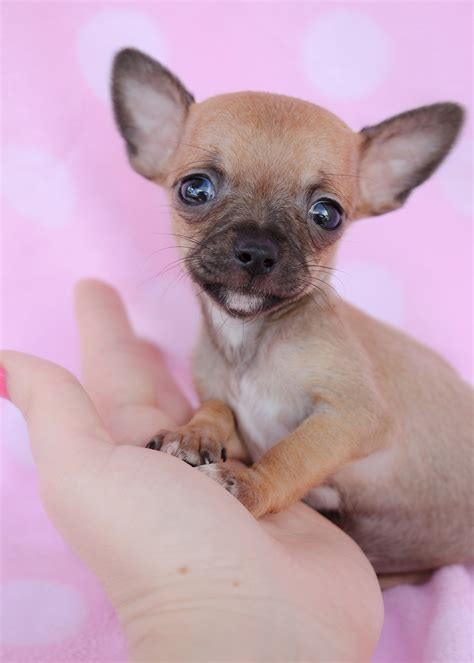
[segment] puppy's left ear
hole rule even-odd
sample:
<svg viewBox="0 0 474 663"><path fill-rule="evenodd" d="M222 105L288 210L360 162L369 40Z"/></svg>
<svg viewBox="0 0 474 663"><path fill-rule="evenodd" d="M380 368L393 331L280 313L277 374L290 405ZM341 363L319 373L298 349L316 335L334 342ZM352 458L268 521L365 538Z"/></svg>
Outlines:
<svg viewBox="0 0 474 663"><path fill-rule="evenodd" d="M363 129L360 134L362 139L361 146L359 199L354 218L377 215L400 208L412 190L428 178L440 164L451 148L460 130L464 115L462 107L454 103L439 103L409 111L393 117L377 125Z"/></svg>

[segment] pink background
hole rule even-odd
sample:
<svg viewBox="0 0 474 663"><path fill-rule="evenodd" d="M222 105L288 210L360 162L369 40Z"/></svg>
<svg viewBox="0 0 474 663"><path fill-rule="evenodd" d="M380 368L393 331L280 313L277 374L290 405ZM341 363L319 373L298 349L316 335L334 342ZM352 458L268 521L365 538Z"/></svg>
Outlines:
<svg viewBox="0 0 474 663"><path fill-rule="evenodd" d="M2 345L49 358L77 372L79 364L71 300L72 285L81 277L95 275L110 281L124 294L137 330L165 346L178 365L186 359L197 325L197 309L187 284L177 270L163 271L174 258L165 195L129 170L120 139L114 127L107 95L107 79L111 57L118 48L131 45L144 49L171 68L199 100L213 94L244 89L274 91L304 98L328 107L356 129L412 107L442 100L456 100L469 108L471 96L471 8L469 2L331 3L179 3L43 3L3 2L2 233ZM344 240L336 286L352 301L381 318L403 328L442 353L469 379L472 365L472 222L471 218L472 138L470 119L457 146L433 178L413 194L404 209L383 217L356 223ZM48 522L40 506L24 425L11 403L2 403L3 459L2 639L6 661L122 661L125 649L113 613L96 582L68 550ZM442 570L426 588L398 588L386 595L387 618L376 661L469 660L470 597L473 573L460 567Z"/></svg>

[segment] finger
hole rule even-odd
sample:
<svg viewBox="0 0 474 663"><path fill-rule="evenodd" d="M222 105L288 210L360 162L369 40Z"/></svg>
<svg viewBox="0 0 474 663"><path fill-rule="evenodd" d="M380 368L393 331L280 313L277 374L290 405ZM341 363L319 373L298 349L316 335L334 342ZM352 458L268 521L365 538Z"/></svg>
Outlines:
<svg viewBox="0 0 474 663"><path fill-rule="evenodd" d="M188 401L174 380L167 365L165 357L158 347L148 340L140 339L138 341L140 346L139 351L146 364L154 374L155 382L158 386L156 398L159 408L167 414L179 425L183 424L188 422L192 415L193 411Z"/></svg>
<svg viewBox="0 0 474 663"><path fill-rule="evenodd" d="M27 422L33 455L43 478L50 476L76 476L84 470L88 472L104 462L112 448L110 438L101 421L92 403L77 380L66 370L50 362L21 353L6 351L0 354L0 361L6 372L7 389L10 398L23 414Z"/></svg>
<svg viewBox="0 0 474 663"><path fill-rule="evenodd" d="M79 283L76 288L76 308L83 359L83 369L86 388L108 425L113 427L113 437L126 442L146 441L146 435L152 436L159 428L170 427L188 420L191 414L191 408L166 369L161 354L151 343L137 339L133 332L122 302L114 289L100 281L88 280ZM167 418L159 410L165 410Z"/></svg>

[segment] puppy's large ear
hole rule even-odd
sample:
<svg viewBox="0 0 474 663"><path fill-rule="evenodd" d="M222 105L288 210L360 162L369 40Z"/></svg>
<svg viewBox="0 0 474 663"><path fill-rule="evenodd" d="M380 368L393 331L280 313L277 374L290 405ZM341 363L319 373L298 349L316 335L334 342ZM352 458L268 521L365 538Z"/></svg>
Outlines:
<svg viewBox="0 0 474 663"><path fill-rule="evenodd" d="M463 110L459 105L452 103L439 103L406 112L391 118L377 125L361 130L360 195L354 218L381 214L396 209L402 205L414 187L418 186L430 176L450 150L459 132L463 119Z"/></svg>
<svg viewBox="0 0 474 663"><path fill-rule="evenodd" d="M115 118L120 132L125 141L130 162L134 169L147 178L161 180L167 175L170 159L179 144L188 110L194 99L173 74L155 60L135 49L124 49L117 54L113 62L112 75L112 96Z"/></svg>

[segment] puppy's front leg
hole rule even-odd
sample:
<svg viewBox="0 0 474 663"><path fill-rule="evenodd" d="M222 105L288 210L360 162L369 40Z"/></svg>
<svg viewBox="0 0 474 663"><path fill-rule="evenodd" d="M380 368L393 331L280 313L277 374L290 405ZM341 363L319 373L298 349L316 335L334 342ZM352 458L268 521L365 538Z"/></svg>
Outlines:
<svg viewBox="0 0 474 663"><path fill-rule="evenodd" d="M255 517L259 517L269 512L278 512L300 499L311 489L322 484L346 464L369 454L381 445L387 425L387 419L381 415L359 414L355 417L353 412L323 412L306 419L294 432L268 451L260 460L250 467L238 470L213 464L200 467L199 469L222 484L248 508Z"/></svg>
<svg viewBox="0 0 474 663"><path fill-rule="evenodd" d="M247 453L236 432L233 413L224 402L217 400L210 400L203 402L190 421L185 425L172 430L160 430L148 444L148 448L156 449L176 456L192 465L215 463L220 460L225 461L228 457L240 460L247 460Z"/></svg>

